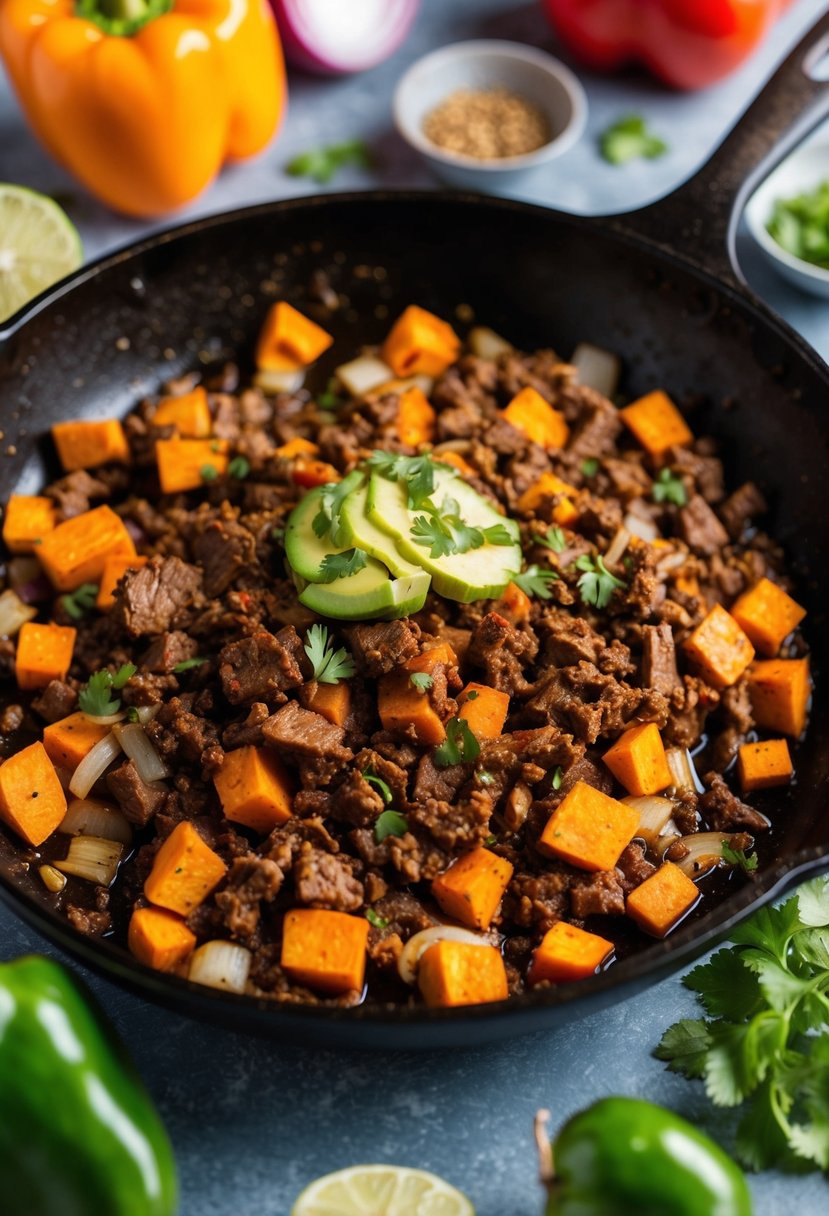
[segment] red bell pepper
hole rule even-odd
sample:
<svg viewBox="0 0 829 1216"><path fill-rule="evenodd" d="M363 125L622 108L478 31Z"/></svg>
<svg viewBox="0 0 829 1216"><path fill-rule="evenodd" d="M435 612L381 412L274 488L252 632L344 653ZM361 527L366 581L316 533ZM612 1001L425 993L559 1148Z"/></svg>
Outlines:
<svg viewBox="0 0 829 1216"><path fill-rule="evenodd" d="M730 74L760 43L767 31L792 0L543 0L545 9L564 45L590 67L602 71L613 70L631 61L641 62L666 83L681 89L703 88Z"/></svg>

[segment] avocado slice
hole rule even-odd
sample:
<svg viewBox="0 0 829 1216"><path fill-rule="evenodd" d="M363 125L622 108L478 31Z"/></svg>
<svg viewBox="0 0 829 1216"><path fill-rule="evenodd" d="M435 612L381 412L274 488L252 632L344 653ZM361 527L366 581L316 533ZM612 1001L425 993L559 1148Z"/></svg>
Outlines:
<svg viewBox="0 0 829 1216"><path fill-rule="evenodd" d="M403 483L389 480L378 473L372 474L368 487L367 514L377 527L393 536L402 555L431 574L434 588L443 597L466 603L485 598L497 598L521 567L522 557L517 523L499 514L469 486L458 478L440 471L436 477L436 487L432 499L438 504L446 494L457 500L462 517L471 525L485 527L501 523L514 537L514 544L502 546L487 544L476 550L432 558L427 547L416 544L410 530L419 512L409 508L407 488Z"/></svg>
<svg viewBox="0 0 829 1216"><path fill-rule="evenodd" d="M417 569L413 575L395 579L390 578L387 569L374 558L369 557L366 567L354 574L327 584L309 583L300 591L299 598L302 604L323 616L344 620L390 619L405 617L419 611L423 606L431 581L428 573Z"/></svg>
<svg viewBox="0 0 829 1216"><path fill-rule="evenodd" d="M353 546L351 541L343 542L341 535L337 535L335 544L331 534L327 533L322 537L317 536L313 528L313 521L321 508L324 491L331 487L321 486L309 491L291 513L288 519L285 532L285 553L291 568L303 578L311 582L321 581L320 567L326 555L340 553ZM350 492L362 485L365 475L355 470L337 485L337 491L345 496L342 501L346 501ZM340 525L339 534L344 529Z"/></svg>
<svg viewBox="0 0 829 1216"><path fill-rule="evenodd" d="M349 547L358 547L385 564L393 575L402 577L414 575L421 570L420 562L414 563L403 557L393 536L379 527L366 513L368 493L368 486L364 484L350 492L341 509L341 536Z"/></svg>

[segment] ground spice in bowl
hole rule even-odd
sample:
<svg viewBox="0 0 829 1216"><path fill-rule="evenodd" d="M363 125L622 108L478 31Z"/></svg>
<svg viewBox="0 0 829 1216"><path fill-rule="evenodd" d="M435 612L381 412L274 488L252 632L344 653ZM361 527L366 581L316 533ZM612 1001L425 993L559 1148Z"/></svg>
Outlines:
<svg viewBox="0 0 829 1216"><path fill-rule="evenodd" d="M503 87L476 90L460 89L451 94L428 114L423 123L424 134L435 145L447 151L481 160L501 159L531 153L550 141L552 134L548 120L541 109L524 97Z"/></svg>

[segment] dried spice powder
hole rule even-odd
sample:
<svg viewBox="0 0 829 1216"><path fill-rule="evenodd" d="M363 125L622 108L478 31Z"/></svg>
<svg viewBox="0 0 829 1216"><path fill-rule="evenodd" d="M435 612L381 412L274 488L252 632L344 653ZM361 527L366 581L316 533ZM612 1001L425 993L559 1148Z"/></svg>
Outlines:
<svg viewBox="0 0 829 1216"><path fill-rule="evenodd" d="M550 125L545 115L536 105L520 95L501 87L484 90L456 90L426 116L423 126L424 133L434 144L448 151L482 160L506 158L526 154L544 145L551 137Z"/></svg>

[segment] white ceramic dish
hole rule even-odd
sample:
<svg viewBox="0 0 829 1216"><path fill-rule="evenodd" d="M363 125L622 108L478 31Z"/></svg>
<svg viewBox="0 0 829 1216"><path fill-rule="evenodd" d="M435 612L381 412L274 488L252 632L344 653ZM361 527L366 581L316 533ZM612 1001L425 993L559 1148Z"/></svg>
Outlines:
<svg viewBox="0 0 829 1216"><path fill-rule="evenodd" d="M484 191L515 185L521 178L569 149L581 137L587 118L587 98L579 81L565 65L543 51L517 43L495 40L479 40L448 45L416 61L398 83L393 102L394 119L399 133L431 166L446 183L463 188ZM457 89L479 89L499 86L522 95L541 109L547 118L553 137L538 150L518 156L485 161L441 149L425 136L422 122L431 111Z"/></svg>
<svg viewBox="0 0 829 1216"><path fill-rule="evenodd" d="M745 219L752 236L769 261L782 276L801 289L824 298L829 298L829 270L809 263L790 254L777 243L766 228L776 201L810 191L829 178L829 141L824 139L804 144L781 162L753 193L746 206Z"/></svg>

